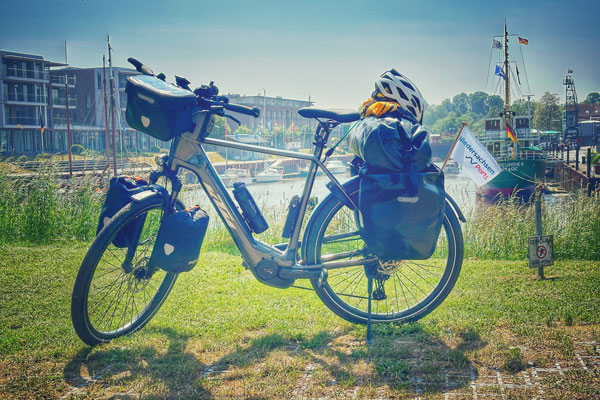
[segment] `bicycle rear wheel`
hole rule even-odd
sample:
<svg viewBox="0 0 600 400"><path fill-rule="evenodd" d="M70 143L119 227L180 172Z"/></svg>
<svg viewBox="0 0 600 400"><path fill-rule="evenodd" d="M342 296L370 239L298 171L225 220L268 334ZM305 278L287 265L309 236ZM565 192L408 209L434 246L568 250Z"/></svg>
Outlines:
<svg viewBox="0 0 600 400"><path fill-rule="evenodd" d="M328 269L328 279L322 283L317 280L311 281L316 293L326 306L339 316L353 323L366 323L368 316L367 272L373 276L373 297L372 318L374 322L413 321L422 318L438 306L445 299L452 289L459 275L463 257L463 241L459 222L452 208L447 205L441 231L434 254L428 260L395 260L386 262L376 261L376 266L358 266L335 269ZM357 213L344 205L337 197L329 195L316 211L304 237L305 242L303 257L307 265L331 261L357 260L365 258L376 259L369 251L359 234ZM345 188L358 205L358 180L350 182Z"/></svg>
<svg viewBox="0 0 600 400"><path fill-rule="evenodd" d="M82 263L73 289L71 309L73 325L78 335L86 344L93 345L109 341L117 337L129 334L142 327L155 315L169 293L177 278L177 274L163 271L147 265L163 215L163 198L158 195L152 195L140 201L131 202L118 212L99 234L93 242ZM129 248L119 248L113 245L112 239L133 221L142 224L140 237L130 262L125 262Z"/></svg>

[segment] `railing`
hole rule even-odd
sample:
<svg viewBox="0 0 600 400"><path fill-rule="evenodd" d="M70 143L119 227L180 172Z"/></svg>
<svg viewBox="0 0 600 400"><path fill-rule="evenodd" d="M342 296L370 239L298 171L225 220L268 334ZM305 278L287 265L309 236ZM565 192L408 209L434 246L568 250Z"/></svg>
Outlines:
<svg viewBox="0 0 600 400"><path fill-rule="evenodd" d="M57 97L53 98L53 106L66 106L66 102L64 97L60 98L55 98ZM77 107L77 102L76 98L69 98L69 107Z"/></svg>
<svg viewBox="0 0 600 400"><path fill-rule="evenodd" d="M4 94L4 100L7 101L23 102L38 103L46 103L46 95L28 94L27 95L20 93L9 92Z"/></svg>
<svg viewBox="0 0 600 400"><path fill-rule="evenodd" d="M6 119L6 124L9 125L31 125L40 126L41 123L41 119L37 117L15 117L7 116Z"/></svg>
<svg viewBox="0 0 600 400"><path fill-rule="evenodd" d="M9 78L11 77L32 79L45 80L47 81L49 78L49 74L47 71L27 70L15 68L11 68L9 67L5 76Z"/></svg>
<svg viewBox="0 0 600 400"><path fill-rule="evenodd" d="M506 130L505 132L504 130L497 133L487 132L483 135L479 136L480 139L487 140L499 140L507 138ZM540 139L540 135L531 133L521 133L517 131L517 137L520 141L521 139L529 140Z"/></svg>
<svg viewBox="0 0 600 400"><path fill-rule="evenodd" d="M64 85L65 83L65 76L63 75L51 75L50 78L52 83L55 84L59 84ZM67 76L67 77L66 81L68 85L73 86L76 84L76 77L74 76Z"/></svg>

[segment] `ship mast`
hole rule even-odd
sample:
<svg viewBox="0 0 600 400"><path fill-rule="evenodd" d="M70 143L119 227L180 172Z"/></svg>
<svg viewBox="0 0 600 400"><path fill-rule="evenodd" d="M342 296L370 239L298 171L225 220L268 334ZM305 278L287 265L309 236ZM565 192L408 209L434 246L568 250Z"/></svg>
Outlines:
<svg viewBox="0 0 600 400"><path fill-rule="evenodd" d="M504 61L505 85L505 125L508 121L508 117L510 116L510 109L509 111L510 103L510 86L509 79L510 75L509 70L509 63L508 40L508 36L506 22L505 20L504 40L505 44L504 45L505 54Z"/></svg>
<svg viewBox="0 0 600 400"><path fill-rule="evenodd" d="M506 132L508 123L512 126L512 113L510 110L510 72L508 44L509 40L508 32L507 31L506 21L505 19L504 40L504 58L505 92L504 117L504 128ZM516 150L517 144L511 142L512 152L512 160L516 159L517 148Z"/></svg>

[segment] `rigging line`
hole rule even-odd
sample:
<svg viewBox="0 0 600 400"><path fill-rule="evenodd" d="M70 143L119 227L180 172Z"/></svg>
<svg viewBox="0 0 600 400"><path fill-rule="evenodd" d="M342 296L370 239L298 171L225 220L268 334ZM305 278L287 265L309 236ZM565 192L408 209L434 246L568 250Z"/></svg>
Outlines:
<svg viewBox="0 0 600 400"><path fill-rule="evenodd" d="M525 76L527 83L528 93L531 93L531 90L529 85L529 81L527 75L526 66L523 55L522 49L522 45L519 44L519 47L521 55L523 66L525 74Z"/></svg>
<svg viewBox="0 0 600 400"><path fill-rule="evenodd" d="M490 74L491 61L492 61L494 47L493 49L493 46L491 50L490 48L490 54L488 66L488 73L487 73L485 89L487 92L488 88L488 85Z"/></svg>
<svg viewBox="0 0 600 400"><path fill-rule="evenodd" d="M515 83L515 80L517 80L515 73L512 69L508 68L510 69L510 74L512 78L512 83L514 87L516 93L518 93L519 97L522 98L522 93L519 85Z"/></svg>

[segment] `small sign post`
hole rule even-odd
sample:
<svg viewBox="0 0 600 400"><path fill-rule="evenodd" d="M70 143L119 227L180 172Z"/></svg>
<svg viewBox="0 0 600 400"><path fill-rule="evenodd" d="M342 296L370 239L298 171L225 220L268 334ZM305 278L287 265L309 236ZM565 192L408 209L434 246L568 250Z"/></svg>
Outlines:
<svg viewBox="0 0 600 400"><path fill-rule="evenodd" d="M548 236L535 236L529 237L528 245L529 253L529 268L541 268L553 265L554 261L553 252L553 234Z"/></svg>

